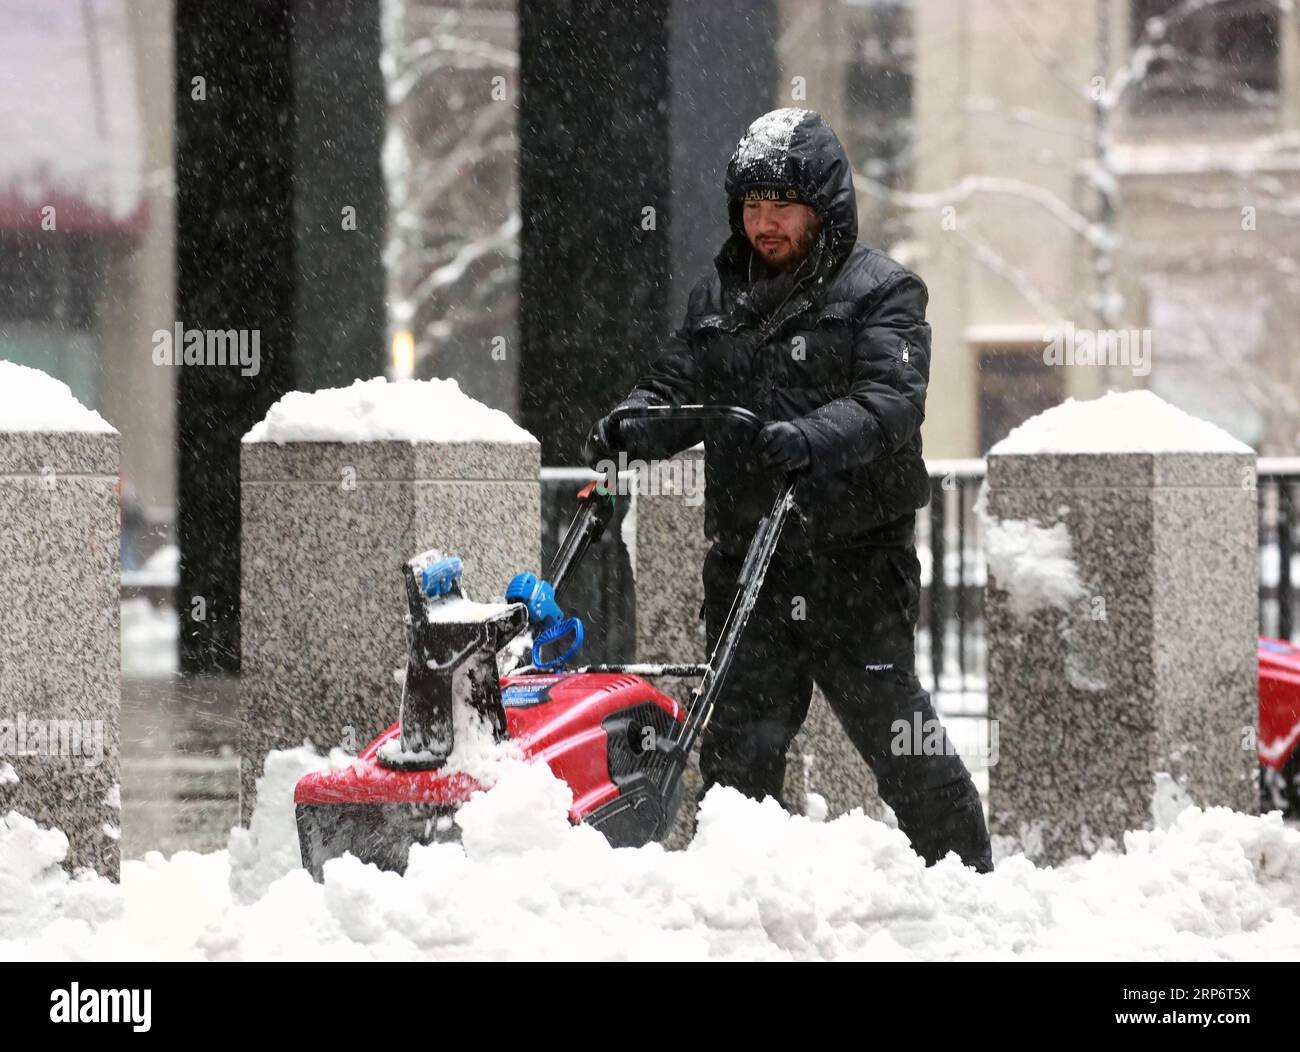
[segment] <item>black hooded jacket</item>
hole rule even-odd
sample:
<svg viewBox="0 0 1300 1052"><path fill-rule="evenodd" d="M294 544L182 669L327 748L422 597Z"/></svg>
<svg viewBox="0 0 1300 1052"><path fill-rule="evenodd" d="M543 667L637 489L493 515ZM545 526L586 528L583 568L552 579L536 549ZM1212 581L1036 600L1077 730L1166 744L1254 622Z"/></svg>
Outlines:
<svg viewBox="0 0 1300 1052"><path fill-rule="evenodd" d="M736 404L749 409L765 421L792 421L808 439L812 465L794 494L801 515L786 526L778 553L795 561L829 549L910 542L915 510L929 501L929 487L920 438L929 371L930 330L926 321L927 289L917 276L883 254L857 243L857 214L850 167L838 137L817 112L785 108L762 116L750 126L727 167L726 186L731 234L715 259L715 269L692 290L684 323L623 404ZM742 556L759 519L771 509L779 479L758 464L751 432L729 421L672 428L642 424L626 425L621 442L632 457L663 457L705 441L706 534L727 553ZM818 242L798 267L770 276L745 236L739 194L754 188L795 188L823 219Z"/></svg>

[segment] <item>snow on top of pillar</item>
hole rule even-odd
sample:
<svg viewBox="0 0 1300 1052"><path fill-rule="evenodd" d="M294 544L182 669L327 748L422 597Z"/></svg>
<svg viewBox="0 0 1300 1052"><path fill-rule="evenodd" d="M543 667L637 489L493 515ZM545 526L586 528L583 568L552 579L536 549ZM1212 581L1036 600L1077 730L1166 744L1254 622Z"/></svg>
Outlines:
<svg viewBox="0 0 1300 1052"><path fill-rule="evenodd" d="M402 441L423 442L537 442L534 436L514 422L508 414L479 402L463 393L455 379L405 380L391 382L381 378L355 381L350 387L288 393L275 403L264 418L242 438L247 443Z"/></svg>
<svg viewBox="0 0 1300 1052"><path fill-rule="evenodd" d="M1023 422L989 450L990 455L1018 454L1195 453L1253 453L1252 449L1220 427L1183 411L1146 389L1123 392L1111 392L1096 400L1080 401L1072 398Z"/></svg>
<svg viewBox="0 0 1300 1052"><path fill-rule="evenodd" d="M0 432L86 432L115 433L115 429L98 413L83 405L73 394L68 385L39 370L0 359Z"/></svg>

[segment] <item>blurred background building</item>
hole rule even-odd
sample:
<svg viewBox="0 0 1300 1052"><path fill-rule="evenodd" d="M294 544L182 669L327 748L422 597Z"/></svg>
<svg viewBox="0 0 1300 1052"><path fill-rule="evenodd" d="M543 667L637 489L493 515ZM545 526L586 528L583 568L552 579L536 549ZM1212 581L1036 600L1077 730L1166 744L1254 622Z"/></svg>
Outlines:
<svg viewBox="0 0 1300 1052"><path fill-rule="evenodd" d="M173 98L173 46L169 4L130 4L122 0L52 3L41 0L0 0L0 231L0 357L42 369L69 384L76 396L120 426L124 465L132 490L153 521L167 522L175 506L174 380L170 372L152 365L150 334L174 319Z"/></svg>
<svg viewBox="0 0 1300 1052"><path fill-rule="evenodd" d="M1283 321L1297 292L1296 246L1300 246L1300 37L1294 6L1268 0L1194 4L1183 0L1108 0L1066 5L1019 0L915 5L914 179L909 196L915 265L931 284L936 373L926 434L927 448L940 456L980 454L1014 424L1067 396L1093 397L1110 387L1148 386L1180 407L1215 421L1266 454L1292 454L1297 447L1298 348L1293 327ZM1131 370L1043 365L1044 335L1067 326L1150 334L1149 376Z"/></svg>

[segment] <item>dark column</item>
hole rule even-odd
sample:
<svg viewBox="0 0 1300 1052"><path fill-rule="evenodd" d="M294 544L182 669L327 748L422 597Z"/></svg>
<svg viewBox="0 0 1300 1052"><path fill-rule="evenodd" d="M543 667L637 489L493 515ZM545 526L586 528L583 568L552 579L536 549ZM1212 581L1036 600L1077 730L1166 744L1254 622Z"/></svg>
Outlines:
<svg viewBox="0 0 1300 1052"><path fill-rule="evenodd" d="M385 274L382 260L385 220L385 196L381 159L386 115L385 88L380 66L380 0L295 0L292 33L294 120L294 214L296 287L294 387L305 390L349 385L355 378L382 375L386 360ZM355 230L345 229L343 209L355 209Z"/></svg>
<svg viewBox="0 0 1300 1052"><path fill-rule="evenodd" d="M521 423L541 439L543 464L576 464L581 439L590 421L624 394L668 331L669 179L668 0L557 0L518 5L522 99L519 122L522 229L520 291L522 355L520 375ZM655 208L655 229L642 229L645 207Z"/></svg>
<svg viewBox="0 0 1300 1052"><path fill-rule="evenodd" d="M673 0L670 39L672 196L669 320L673 328L681 323L691 288L700 277L712 271L714 257L728 234L723 183L726 165L741 135L753 119L773 108L777 81L776 40L778 28L774 0Z"/></svg>
<svg viewBox="0 0 1300 1052"><path fill-rule="evenodd" d="M287 4L259 0L236 0L218 5L202 0L178 0L176 8L176 54L177 320L187 328L244 328L260 332L260 373L245 378L237 368L193 365L177 369L178 529L182 555L178 600L183 673L237 669L239 638L239 439L289 385L293 338L292 95ZM204 77L206 99L193 99L193 77ZM202 603L203 620L194 620L196 603Z"/></svg>
<svg viewBox="0 0 1300 1052"><path fill-rule="evenodd" d="M261 368L251 377L230 366L185 366L178 369L178 529L182 555L178 603L181 619L181 668L185 673L235 670L239 651L239 440L281 394L295 387L309 389L379 374L383 361L383 280L378 251L384 221L378 159L384 105L378 66L378 0L275 2L271 0L177 0L176 12L177 320L187 328L258 330ZM357 208L357 232L341 230L342 206ZM194 99L193 77L203 77L206 99ZM196 597L201 597L204 619L195 621Z"/></svg>

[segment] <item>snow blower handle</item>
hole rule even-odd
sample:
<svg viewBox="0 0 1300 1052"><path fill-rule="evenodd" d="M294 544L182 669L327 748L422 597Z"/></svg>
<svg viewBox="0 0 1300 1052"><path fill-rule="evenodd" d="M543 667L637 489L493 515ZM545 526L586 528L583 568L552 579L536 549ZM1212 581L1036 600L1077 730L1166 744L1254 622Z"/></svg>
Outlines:
<svg viewBox="0 0 1300 1052"><path fill-rule="evenodd" d="M577 495L580 506L562 540L545 580L530 572L517 573L506 589L506 600L527 606L530 622L537 634L533 654L534 667L548 669L560 666L575 656L583 644L583 625L577 617L566 617L557 599L590 546L601 538L614 513L617 477L596 479L584 485ZM753 412L736 405L690 405L620 406L610 414L609 438L612 445L621 449L620 423L629 420L653 420L671 422L732 419L757 433L764 424ZM543 650L563 642L570 643L563 655L543 660ZM724 676L729 660L726 655L710 663L714 675L706 675L706 680L720 679L715 672L720 668ZM796 475L790 472L783 484L784 499L777 502L782 508L794 486ZM754 572L757 549L752 545L741 579ZM780 522L774 529L779 534ZM759 573L765 572L765 562Z"/></svg>
<svg viewBox="0 0 1300 1052"><path fill-rule="evenodd" d="M616 499L617 478L603 478L587 483L578 493L579 509L564 536L546 578L554 594L559 594L590 546L600 539L613 515ZM755 435L764 424L755 414L739 405L679 405L622 406L616 409L609 416L609 441L617 448L621 448L620 424L627 420L651 420L671 422L723 419L736 420L752 429ZM514 594L521 596L524 588L521 581ZM513 601L528 601L508 596Z"/></svg>
<svg viewBox="0 0 1300 1052"><path fill-rule="evenodd" d="M550 567L546 580L550 583L553 593L558 594L569 579L591 545L600 539L613 515L616 503L616 494L605 486L605 480L597 479L585 484L577 493L579 508L565 534Z"/></svg>
<svg viewBox="0 0 1300 1052"><path fill-rule="evenodd" d="M719 420L731 420L743 424L756 436L765 426L764 421L751 411L740 406L719 404L715 405L696 404L676 405L625 406L615 409L610 415L609 433L611 444L617 449L624 448L620 440L620 426L624 421L639 420L654 420L668 422ZM799 475L808 474L809 467L804 467L795 471L787 472L782 485L792 488Z"/></svg>
<svg viewBox="0 0 1300 1052"><path fill-rule="evenodd" d="M778 487L772 510L760 520L745 556L738 579L738 590L701 678L686 707L685 719L675 735L662 738L659 746L666 761L663 790L665 799L673 797L691 748L706 728L730 669L740 641L787 520L792 513L797 514L794 494L799 477L806 473L806 468L786 473ZM618 443L618 424L625 420L734 420L746 426L756 435L765 423L752 412L740 406L724 405L653 405L619 408L612 413L611 442Z"/></svg>
<svg viewBox="0 0 1300 1052"><path fill-rule="evenodd" d="M685 405L664 405L624 406L617 408L609 415L610 442L617 448L623 448L620 439L620 426L624 420L653 420L672 422L732 419L746 425L756 433L764 426L762 421L752 412L740 406L691 404Z"/></svg>

